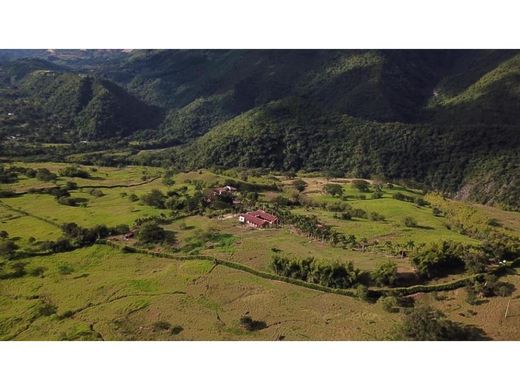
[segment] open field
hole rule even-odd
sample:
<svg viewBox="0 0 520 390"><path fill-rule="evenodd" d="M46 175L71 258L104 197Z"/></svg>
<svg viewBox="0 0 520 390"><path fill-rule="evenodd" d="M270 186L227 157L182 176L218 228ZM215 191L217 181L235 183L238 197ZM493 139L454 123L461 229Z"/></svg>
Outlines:
<svg viewBox="0 0 520 390"><path fill-rule="evenodd" d="M0 231L5 231L21 251L34 252L31 256L14 260L0 258L0 266L10 270L16 262L24 263L26 273L20 277L0 279L0 338L6 340L322 340L370 340L391 338L404 315L403 309L391 313L378 302L325 292L259 275L212 262L209 257L245 266L264 273L273 273L271 263L274 256L296 259L314 258L327 265L351 263L362 272L370 273L389 260L396 265L398 274L415 274L411 259L421 247L437 242L448 241L477 246L480 241L460 227L489 228L518 237L520 214L446 199L396 185L382 185L380 198L372 199L375 184L371 182L369 192L358 191L350 180L302 177L308 186L298 194L290 179L279 176L238 176L232 172L215 173L207 170L173 173L170 184L163 181L164 169L142 167L113 168L81 166L92 175L89 179L58 176L54 182L43 182L20 174L17 182L0 185L0 190L13 190L21 194L0 199ZM295 216L312 216L338 233L356 236L356 245L338 245L310 236L291 224L265 229L257 229L238 222L239 209L213 208L178 211L150 204L142 200L155 189L183 200L226 183L250 187L269 208L279 200L297 198L300 203L287 208ZM60 238L63 234L60 225L73 222L82 227L127 225L131 228L137 219L162 217L161 227L176 238L172 243L146 246L151 250L179 257L171 259L129 252L98 244L60 253L37 253L39 243ZM520 339L520 297L516 289L512 296L484 298L476 305L467 303L464 287L451 291L413 294L416 305L427 304L441 310L452 320L481 328L488 337L495 339ZM70 190L70 197L87 199L81 207L62 204L50 193L22 193L32 188L64 186L67 181L75 181L80 188ZM12 163L13 166L48 169L57 174L70 164L46 163ZM422 282L427 285L456 281L466 276L463 270ZM258 331L245 330L239 321L245 315L264 324ZM341 211L331 211L338 206L365 212L350 219L337 218ZM109 239L119 244L139 248L138 240L118 235ZM239 191L240 207L245 210L264 206L254 204ZM340 184L343 196L332 196L324 190L326 184ZM394 199L396 193L427 201L423 204ZM519 277L512 274L502 278L518 289L520 285ZM405 226L404 217L414 219L416 226ZM503 318L509 301L511 314ZM434 216L433 207L443 210ZM374 213L384 218L371 218Z"/></svg>

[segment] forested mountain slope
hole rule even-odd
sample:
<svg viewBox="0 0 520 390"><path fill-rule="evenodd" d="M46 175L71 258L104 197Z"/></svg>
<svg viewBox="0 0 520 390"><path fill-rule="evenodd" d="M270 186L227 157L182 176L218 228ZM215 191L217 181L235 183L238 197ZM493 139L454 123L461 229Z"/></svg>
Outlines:
<svg viewBox="0 0 520 390"><path fill-rule="evenodd" d="M64 137L88 140L126 136L138 129L157 127L161 120L161 110L137 99L115 83L86 74L73 71L62 66L38 59L22 59L12 62L0 63L0 78L3 89L9 97L5 99L6 105L10 106L9 111L24 121L24 107L30 107L34 115L25 115L32 118L37 117L48 126L59 129ZM59 136L54 131L53 136Z"/></svg>
<svg viewBox="0 0 520 390"><path fill-rule="evenodd" d="M412 180L454 196L520 209L520 53L512 50L137 50L129 52L96 53L88 56L88 66L82 67L74 53L61 53L58 61L51 61L44 71L28 67L27 60L9 60L10 67L3 66L3 79L17 84L16 93L25 96L26 107L37 107L43 118L53 117L66 129L71 129L70 138L97 140L107 138L137 142L142 149L162 148L161 152L139 153L139 161L177 165L181 168L222 166L265 167L282 170L333 170L356 176ZM39 53L34 60L50 59Z"/></svg>

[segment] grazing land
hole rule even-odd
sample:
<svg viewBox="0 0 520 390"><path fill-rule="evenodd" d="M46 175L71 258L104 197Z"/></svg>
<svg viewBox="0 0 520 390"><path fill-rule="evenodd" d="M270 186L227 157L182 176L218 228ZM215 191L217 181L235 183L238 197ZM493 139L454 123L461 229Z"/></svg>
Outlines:
<svg viewBox="0 0 520 390"><path fill-rule="evenodd" d="M6 179L0 186L0 340L381 340L418 338L403 332L403 325L417 308L426 307L440 312L462 329L477 329L481 339L520 340L520 281L516 273L520 257L520 213L448 199L397 183L305 174L288 176L275 172L227 170L181 172L142 166L110 167L49 163L10 162L3 165ZM277 218L276 224L260 227L239 221L239 216L258 208Z"/></svg>

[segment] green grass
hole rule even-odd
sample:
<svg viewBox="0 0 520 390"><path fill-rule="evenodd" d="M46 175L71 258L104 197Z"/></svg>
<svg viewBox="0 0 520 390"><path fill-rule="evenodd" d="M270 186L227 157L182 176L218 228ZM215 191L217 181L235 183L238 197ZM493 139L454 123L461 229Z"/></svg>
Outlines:
<svg viewBox="0 0 520 390"><path fill-rule="evenodd" d="M23 259L28 274L20 278L2 280L0 292L0 339L131 340L135 339L158 340L196 340L275 339L281 335L291 339L383 339L401 315L387 313L380 307L347 297L337 296L265 279L204 260L172 260L133 253L124 253L111 247L95 245L71 252ZM173 248L155 248L164 251L170 250L180 255L199 254L240 263L261 271L270 271L270 262L274 254L297 258L313 257L325 262L352 262L360 269L370 271L386 260L396 261L400 273L413 271L409 259L389 255L374 248L365 251L345 249L305 237L291 226L269 229L253 229L239 223L236 215L228 215L221 219L196 215L179 219L163 227L176 233L177 242ZM417 244L443 240L476 243L473 239L447 227L457 220L481 229L490 218L496 218L502 231L517 235L520 225L519 214L482 206L446 200L428 195L427 199L437 206L452 212L448 217L434 217L431 208L393 199L392 195L399 191L411 196L422 196L418 192L401 187L384 188L384 198L360 200L354 198L361 193L346 182L342 182L349 204L353 207L384 215L384 222L361 219L346 221L333 218L333 212L317 207L291 209L296 214L314 215L338 231L371 241L403 243L412 239ZM28 241L31 236L39 241L57 239L61 234L59 227L34 217L46 218L57 224L75 222L83 226L129 224L144 216L169 214L169 210L159 210L128 199L129 194L141 195L155 188L165 192L170 189L158 181L130 188L101 189L105 196L95 197L82 190L72 191L72 196L88 198L87 208L60 205L52 195L34 194L0 199L0 230L6 230L22 249L37 248ZM104 185L108 183L139 183L145 170L150 176L154 168L131 167L127 168L97 168L101 178L83 181ZM186 185L190 194L195 190L194 182L200 180L208 186L225 181L237 172L218 175L206 170L176 174L173 189ZM331 203L339 200L320 191L327 179L305 177L309 185L304 195L317 201ZM240 327L239 319L248 310L255 319L265 321L270 327L258 332L248 332ZM167 321L184 329L178 336L153 328L156 321ZM27 164L32 167L44 166L56 172L66 164ZM200 233L210 228L217 231L209 241L204 241ZM420 227L404 227L405 216L413 217ZM290 180L279 179L287 196L291 193ZM248 182L269 183L272 179L250 176ZM43 276L30 276L30 272L42 266ZM29 215L10 209L6 205L23 210ZM263 192L265 199L278 194ZM325 317L330 325L321 326ZM18 185L27 186L23 179Z"/></svg>

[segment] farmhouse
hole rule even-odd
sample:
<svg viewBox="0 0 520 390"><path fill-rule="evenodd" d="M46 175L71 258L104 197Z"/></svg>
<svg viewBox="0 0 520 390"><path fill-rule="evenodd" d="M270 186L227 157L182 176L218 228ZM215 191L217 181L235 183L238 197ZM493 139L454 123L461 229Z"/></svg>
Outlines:
<svg viewBox="0 0 520 390"><path fill-rule="evenodd" d="M246 224L251 225L257 228L262 228L269 227L278 223L278 219L277 217L266 212L262 210L258 210L239 215L239 221Z"/></svg>
<svg viewBox="0 0 520 390"><path fill-rule="evenodd" d="M206 201L210 202L214 200L218 197L223 195L225 196L234 197L235 194L234 194L237 190L237 188L227 185L226 186L213 188L209 193L206 198Z"/></svg>
<svg viewBox="0 0 520 390"><path fill-rule="evenodd" d="M213 189L213 193L216 195L221 195L227 193L233 193L237 191L237 188L227 185L223 187L218 187Z"/></svg>

